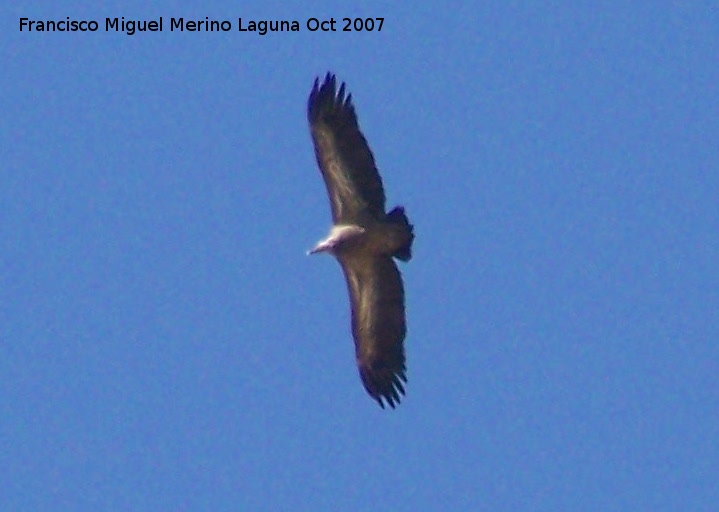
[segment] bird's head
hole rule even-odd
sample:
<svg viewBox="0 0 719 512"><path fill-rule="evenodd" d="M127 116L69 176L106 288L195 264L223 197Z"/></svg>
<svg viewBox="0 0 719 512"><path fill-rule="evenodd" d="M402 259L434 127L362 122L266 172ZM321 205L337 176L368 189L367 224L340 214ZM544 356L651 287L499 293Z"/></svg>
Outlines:
<svg viewBox="0 0 719 512"><path fill-rule="evenodd" d="M321 241L317 243L315 247L308 251L307 254L310 255L323 252L332 252L335 245L331 240L327 239Z"/></svg>
<svg viewBox="0 0 719 512"><path fill-rule="evenodd" d="M365 231L365 229L359 226L353 225L340 225L332 227L329 236L325 239L318 242L316 246L307 253L309 255L324 252L334 254L338 247L349 240L354 239L362 235Z"/></svg>

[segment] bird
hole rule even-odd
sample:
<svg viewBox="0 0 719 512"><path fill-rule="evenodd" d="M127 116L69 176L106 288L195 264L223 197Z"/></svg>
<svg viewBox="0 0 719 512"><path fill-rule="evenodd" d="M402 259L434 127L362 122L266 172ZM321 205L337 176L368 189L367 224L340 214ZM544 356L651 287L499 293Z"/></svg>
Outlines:
<svg viewBox="0 0 719 512"><path fill-rule="evenodd" d="M307 254L327 253L333 255L341 266L349 292L352 332L359 375L366 391L384 410L386 402L393 410L404 395L407 378L404 344L406 333L405 296L403 281L394 259L407 262L411 259L414 229L401 205L386 213L384 188L373 154L359 126L351 94L347 93L344 81L337 89L336 76L329 71L322 82L317 77L308 98L307 113L316 159L329 195L333 225L327 237L316 244Z"/></svg>

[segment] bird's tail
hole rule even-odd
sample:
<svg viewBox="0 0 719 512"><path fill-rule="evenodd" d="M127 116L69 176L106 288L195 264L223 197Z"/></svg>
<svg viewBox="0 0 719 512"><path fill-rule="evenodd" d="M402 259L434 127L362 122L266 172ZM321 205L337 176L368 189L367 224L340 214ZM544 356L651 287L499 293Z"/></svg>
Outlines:
<svg viewBox="0 0 719 512"><path fill-rule="evenodd" d="M393 253L393 256L403 261L409 261L412 257L412 253L411 251L414 238L413 229L413 225L410 224L403 207L399 206L391 210L387 215L390 222L400 224L404 227L407 234L407 241Z"/></svg>

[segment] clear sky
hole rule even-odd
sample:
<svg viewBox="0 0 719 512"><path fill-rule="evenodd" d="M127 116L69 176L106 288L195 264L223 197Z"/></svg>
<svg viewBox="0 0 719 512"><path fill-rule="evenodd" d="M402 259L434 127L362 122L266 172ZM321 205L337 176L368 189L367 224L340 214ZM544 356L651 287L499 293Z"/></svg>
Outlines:
<svg viewBox="0 0 719 512"><path fill-rule="evenodd" d="M198 510L247 511L715 511L719 500L719 17L716 2L568 2L454 2L441 7L429 2L208 2L193 9L176 2L3 3L1 13L0 151L0 511ZM413 261L402 266L407 296L408 395L396 410L383 410L364 392L355 366L345 282L333 258L305 254L330 228L329 204L313 155L304 109L312 81L330 70L346 81L385 183L389 206L404 204L416 230ZM98 20L98 32L19 32L19 18L66 20ZM239 19L299 21L300 32L260 34L236 31ZM170 18L230 20L230 32L170 32ZM105 17L163 21L163 32L105 32ZM384 17L381 32L342 33L343 17ZM338 20L335 32L309 32L305 22L312 17Z"/></svg>

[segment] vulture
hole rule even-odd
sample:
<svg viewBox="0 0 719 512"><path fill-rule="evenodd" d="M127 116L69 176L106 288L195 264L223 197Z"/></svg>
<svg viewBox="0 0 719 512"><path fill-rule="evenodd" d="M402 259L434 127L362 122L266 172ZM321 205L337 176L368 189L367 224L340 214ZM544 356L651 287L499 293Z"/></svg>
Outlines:
<svg viewBox="0 0 719 512"><path fill-rule="evenodd" d="M351 95L346 93L344 82L338 88L335 76L328 72L323 82L317 78L309 95L307 115L316 158L329 196L333 225L328 236L317 244L308 254L325 252L335 256L342 268L349 292L352 330L357 365L362 382L368 394L385 409L385 402L393 408L399 403L407 381L404 346L406 330L403 281L394 259L410 261L414 234L403 207L396 207L386 214L383 185L372 153L359 127Z"/></svg>

